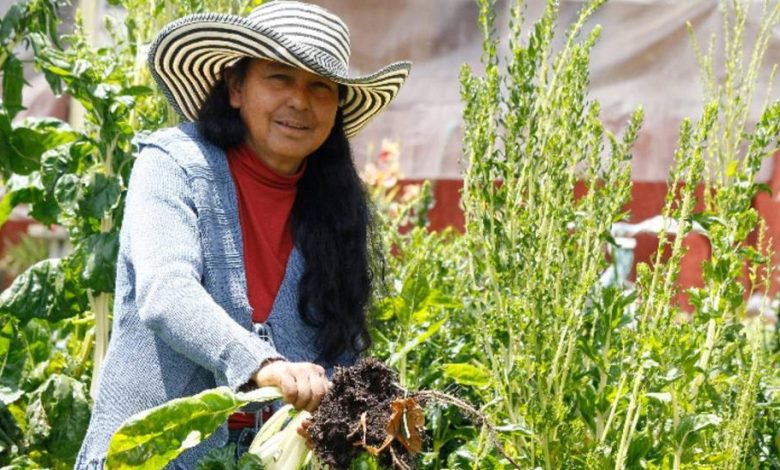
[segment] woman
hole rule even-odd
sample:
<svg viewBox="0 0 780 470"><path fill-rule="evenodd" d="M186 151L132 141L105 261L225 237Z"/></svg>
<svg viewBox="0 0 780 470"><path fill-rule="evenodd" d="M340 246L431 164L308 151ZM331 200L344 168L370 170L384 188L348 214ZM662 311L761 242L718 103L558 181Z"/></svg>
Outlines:
<svg viewBox="0 0 780 470"><path fill-rule="evenodd" d="M371 287L369 211L352 161L348 140L391 101L408 75L410 63L394 63L367 77L348 78L349 32L341 20L320 7L291 1L276 1L259 6L247 18L217 14L194 15L174 22L161 32L149 52L150 71L174 107L190 122L137 140L139 150L130 181L120 241L112 339L101 374L91 422L75 468L102 468L111 436L127 417L170 400L217 386L242 387L278 385L286 401L301 409L315 410L327 389L329 375L334 365L349 364L371 344L364 315ZM191 469L205 453L228 442L228 426L223 426L208 439L183 453L170 467ZM233 441L247 423L244 415L230 418Z"/></svg>

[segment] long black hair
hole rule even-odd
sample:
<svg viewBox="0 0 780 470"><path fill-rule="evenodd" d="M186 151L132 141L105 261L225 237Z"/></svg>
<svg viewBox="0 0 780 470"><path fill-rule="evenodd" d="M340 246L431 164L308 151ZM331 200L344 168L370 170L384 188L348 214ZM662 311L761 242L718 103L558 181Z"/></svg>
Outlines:
<svg viewBox="0 0 780 470"><path fill-rule="evenodd" d="M339 108L330 134L323 144L307 159L306 168L298 184L296 199L292 208L292 219L294 243L305 259L305 267L299 286L299 313L305 323L318 328L319 360L332 364L345 352L359 354L371 346L371 338L367 327L366 314L371 294L374 270L370 266L381 266L381 252L373 236L370 206L352 159L352 152L344 131L342 110ZM224 78L217 82L199 112L198 129L211 142L224 149L238 145L244 141L246 130L238 110L230 106L227 83ZM232 69L236 80L243 81L250 59L242 59Z"/></svg>

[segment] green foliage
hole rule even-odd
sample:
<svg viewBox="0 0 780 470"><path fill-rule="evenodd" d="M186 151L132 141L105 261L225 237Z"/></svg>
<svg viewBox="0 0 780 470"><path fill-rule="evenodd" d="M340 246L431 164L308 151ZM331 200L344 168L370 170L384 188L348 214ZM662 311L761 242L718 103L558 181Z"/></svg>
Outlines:
<svg viewBox="0 0 780 470"><path fill-rule="evenodd" d="M11 286L0 294L0 314L15 317L18 321L25 323L33 318L40 318L55 322L64 318L70 318L86 310L87 299L77 280L73 278L74 273L69 268L66 261L53 259L47 259L36 264L15 279Z"/></svg>
<svg viewBox="0 0 780 470"><path fill-rule="evenodd" d="M135 468L162 468L186 449L193 447L209 437L233 413L250 402L267 402L282 398L281 391L274 387L261 388L246 394L234 393L227 387L219 387L192 396L172 400L165 404L137 414L126 420L112 438L109 447L106 465L110 468L124 469Z"/></svg>
<svg viewBox="0 0 780 470"><path fill-rule="evenodd" d="M598 103L587 100L589 54L601 31L597 28L579 43L582 25L602 2L587 3L558 51L551 49L557 10L553 1L533 28L525 45L521 40L522 6L513 9L509 61L502 67L497 56L498 44L493 37L492 2L482 1L481 16L486 39L484 49L485 77L478 77L466 67L461 75L465 128L464 150L468 166L464 180L463 204L466 216L466 242L470 250L465 279L459 287L476 321L468 335L476 342L477 357L491 373L494 387L485 390L484 400L494 404L489 410L498 422L506 422L532 430L532 438L521 433L507 438L524 464L549 468L577 465L577 459L599 436L583 439L588 423L597 426L606 420L597 409L587 410L583 422L571 421L579 403L588 404L613 390L618 381L610 377L609 360L601 342L616 341L608 336L587 344L601 318L593 315L592 302L599 297L598 277L607 266L602 251L612 223L622 220L630 192L630 149L637 136L643 113L637 109L620 138L611 134L600 121ZM602 377L582 350L583 344L605 363L607 377ZM573 197L577 181L584 183L584 196Z"/></svg>
<svg viewBox="0 0 780 470"><path fill-rule="evenodd" d="M778 148L778 105L769 103L752 131L747 123L753 83L780 5L764 4L765 14L748 66L727 64L728 76L722 85L712 83L701 118L683 121L663 215L665 226L658 235L659 247L652 265L638 265L636 287L604 286L598 279L608 266L604 248L613 243L610 225L625 218L624 208L630 195L630 157L643 115L639 109L618 137L600 122L598 103L587 99L589 54L600 33L599 27L583 37L582 26L602 1L587 2L558 49L553 47L558 5L551 1L542 17L525 33L522 5L513 10L507 62L499 61L493 23L494 2L482 0L480 24L485 36L482 76L465 67L461 75L464 110L466 168L463 197L467 228L462 237L421 232L385 235L395 254L388 262L391 290L377 304L378 353L397 366L407 386L454 389L481 405L501 431L502 442L523 466L531 468L674 468L703 466L732 468L776 462L776 375L766 361L773 361L761 325L744 320L745 298L756 289L768 291L769 257L752 200L761 188L754 180L761 162ZM503 468L481 434L451 410L428 411L432 450L420 456L425 468ZM696 311L689 318L676 303L684 240L696 221L711 243L712 257L703 264L705 286L688 293ZM459 301L425 315L426 323L416 325L409 314L435 285L436 296ZM742 31L726 19L727 61L736 62L744 48ZM723 3L724 14L744 29L746 2ZM696 214L696 187L705 184L705 211ZM759 231L757 247L748 246L748 236ZM711 54L699 58L715 70ZM410 350L403 346L423 334Z"/></svg>
<svg viewBox="0 0 780 470"><path fill-rule="evenodd" d="M34 393L44 371L61 373L85 385L90 385L90 374L98 371L107 347L118 245L127 181L132 167L135 135L175 123L176 117L160 93L154 89L144 53L163 25L186 14L212 10L236 12L248 8L251 2L234 0L171 2L151 0L120 0L112 3L127 9L123 20L105 18L110 43L95 47L88 32L93 25L83 25L78 13L74 31L61 36L58 8L64 4L59 0L24 0L14 2L0 22L0 69L3 83L0 107L0 178L6 190L0 202L0 226L5 223L16 205L27 204L30 216L45 225L58 224L67 230L73 250L64 259L40 261L21 274L0 297L0 351L3 355L0 382L13 392ZM53 462L71 462L79 446L87 421L73 422L70 434L56 435L58 444L54 447L23 432L31 426L23 409L29 397L25 395L2 409L0 465L51 466ZM51 118L14 119L22 109L22 93L25 85L22 63L17 54L22 45L33 49L35 67L43 73L54 94L68 93L84 111L84 118L70 124ZM11 335L37 328L58 339L55 347L43 346L44 338L22 335L23 344ZM78 387L61 387L61 393L77 393Z"/></svg>
<svg viewBox="0 0 780 470"><path fill-rule="evenodd" d="M0 455L7 463L16 456L15 463L22 454L27 456L25 468L47 467L52 468L71 468L89 419L89 408L84 383L88 380L89 345L77 339L84 336L85 325L68 320L57 323L32 318L23 327L15 320L4 322L0 331L0 355L2 366L0 381L2 404L0 408L0 435L5 437Z"/></svg>
<svg viewBox="0 0 780 470"><path fill-rule="evenodd" d="M55 462L72 464L76 453L84 436L90 415L85 386L80 382L67 376L53 375L34 392L30 396L27 408L27 423L26 438L30 445L43 447L47 449L50 456Z"/></svg>
<svg viewBox="0 0 780 470"><path fill-rule="evenodd" d="M236 461L235 457L236 449L235 444L231 443L224 447L215 449L198 461L197 470L254 470L263 468L260 458L250 453L245 453Z"/></svg>

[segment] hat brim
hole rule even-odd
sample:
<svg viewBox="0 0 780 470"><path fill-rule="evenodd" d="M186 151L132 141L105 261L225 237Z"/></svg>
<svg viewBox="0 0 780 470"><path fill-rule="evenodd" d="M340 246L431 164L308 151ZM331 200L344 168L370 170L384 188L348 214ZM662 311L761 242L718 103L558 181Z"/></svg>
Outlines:
<svg viewBox="0 0 780 470"><path fill-rule="evenodd" d="M206 13L185 17L171 24L160 33L150 49L148 59L152 75L174 108L187 120L196 121L201 107L213 86L221 77L222 70L244 57L260 58L284 63L324 77L344 86L347 91L340 104L344 118L344 130L348 137L354 136L392 101L407 78L411 68L410 62L395 62L369 75L349 77L336 61L309 45L294 43L275 31L242 17L225 14Z"/></svg>

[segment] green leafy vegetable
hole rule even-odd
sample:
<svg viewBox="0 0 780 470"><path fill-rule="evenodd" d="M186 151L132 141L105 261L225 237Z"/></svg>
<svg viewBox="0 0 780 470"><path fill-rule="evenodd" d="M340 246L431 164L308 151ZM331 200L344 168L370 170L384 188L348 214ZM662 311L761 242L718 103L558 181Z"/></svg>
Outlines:
<svg viewBox="0 0 780 470"><path fill-rule="evenodd" d="M194 446L206 439L235 412L243 406L251 402L262 402L271 401L282 397L280 390L274 387L261 388L248 393L235 393L226 387L219 387L193 396L173 400L167 403L129 418L114 435L109 445L107 464L109 468L125 469L136 468L162 468L185 450Z"/></svg>

